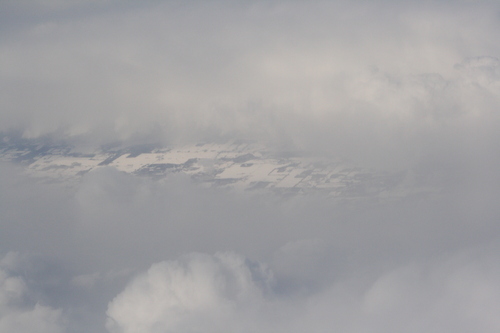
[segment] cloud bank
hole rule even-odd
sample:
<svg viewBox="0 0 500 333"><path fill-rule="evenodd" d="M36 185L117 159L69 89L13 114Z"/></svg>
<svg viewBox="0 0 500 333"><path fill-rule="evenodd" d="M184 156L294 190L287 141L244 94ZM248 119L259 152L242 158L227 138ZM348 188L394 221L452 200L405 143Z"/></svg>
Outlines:
<svg viewBox="0 0 500 333"><path fill-rule="evenodd" d="M495 37L499 29L496 4L489 2L424 2L420 3L385 1L347 3L318 1L313 3L269 1L247 2L151 2L136 4L75 2L70 5L57 2L37 2L41 9L34 13L37 4L6 5L5 16L14 15L21 23L4 30L0 52L2 98L1 129L19 128L27 138L51 133L101 144L115 140L159 140L168 143L241 137L263 140L273 144L346 157L377 164L395 165L424 158L429 146L438 145L432 149L454 149L470 142L455 143L460 139L484 144L495 132L478 133L476 128L486 129L493 112L499 105L498 44Z"/></svg>

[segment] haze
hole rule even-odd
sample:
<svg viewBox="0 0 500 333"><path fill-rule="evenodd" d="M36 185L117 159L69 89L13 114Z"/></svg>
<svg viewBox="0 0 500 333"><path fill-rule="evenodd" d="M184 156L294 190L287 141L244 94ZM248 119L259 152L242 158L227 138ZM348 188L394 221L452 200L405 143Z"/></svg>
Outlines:
<svg viewBox="0 0 500 333"><path fill-rule="evenodd" d="M76 185L41 182L25 174L26 166L3 160L0 165L0 331L5 333L36 332L186 333L203 332L498 332L500 328L500 207L500 153L500 4L495 1L395 1L118 1L0 0L0 134L71 145L84 154L108 145L159 144L166 147L235 140L257 142L277 153L339 160L404 179L401 187L429 189L392 200L351 200L315 195L282 196L265 192L235 192L224 188L200 186L182 173L171 174L162 182L106 167L86 173Z"/></svg>

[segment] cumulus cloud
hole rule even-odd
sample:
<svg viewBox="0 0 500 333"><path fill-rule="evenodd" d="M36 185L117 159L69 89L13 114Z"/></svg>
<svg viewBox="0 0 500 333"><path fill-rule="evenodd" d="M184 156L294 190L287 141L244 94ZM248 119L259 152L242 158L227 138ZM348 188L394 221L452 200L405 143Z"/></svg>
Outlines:
<svg viewBox="0 0 500 333"><path fill-rule="evenodd" d="M259 326L251 323L257 318L241 318L242 313L247 315L253 312L263 312L262 303L272 286L272 276L263 266L231 253L219 253L213 256L201 254L193 254L180 260L155 264L148 271L131 282L124 291L111 302L107 311L108 317L107 326L110 332L193 332L248 331L253 326Z"/></svg>
<svg viewBox="0 0 500 333"><path fill-rule="evenodd" d="M180 260L155 264L146 272L136 278L109 305L107 326L110 332L218 332L222 331L243 332L302 332L306 330L314 332L329 330L348 332L368 331L373 332L420 332L424 330L432 332L452 331L457 332L468 332L479 329L483 332L496 332L500 327L500 322L496 315L500 309L500 290L496 282L500 276L500 267L495 257L496 246L491 246L462 251L428 260L403 265L374 275L343 278L332 283L322 293L307 293L298 298L268 292L277 284L261 283L270 281L270 273L261 271L255 264L251 265L242 257L234 254L220 253L215 255L193 254Z"/></svg>

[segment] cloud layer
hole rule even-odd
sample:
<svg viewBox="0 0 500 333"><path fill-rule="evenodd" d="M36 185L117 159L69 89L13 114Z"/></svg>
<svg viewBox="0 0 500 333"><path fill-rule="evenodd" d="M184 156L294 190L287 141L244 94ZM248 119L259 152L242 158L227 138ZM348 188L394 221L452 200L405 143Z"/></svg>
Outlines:
<svg viewBox="0 0 500 333"><path fill-rule="evenodd" d="M26 272L23 280L40 281L31 287L48 314L62 314L53 309L63 308L73 331L82 332L91 327L98 332L105 332L106 312L109 318L107 328L113 332L157 331L166 330L191 332L201 325L214 331L230 327L243 332L259 330L273 332L311 329L319 332L331 327L351 331L373 327L375 331L399 331L408 325L448 330L460 322L459 328L484 327L485 332L498 330L498 324L490 313L499 306L498 290L494 282L498 277L497 257L499 230L496 222L500 213L496 204L498 187L488 192L484 186L474 192L467 186L453 188L455 192L439 198L417 197L386 204L360 203L345 204L315 197L301 197L284 200L271 196L246 194L238 195L215 189L201 189L183 177L171 177L163 184L124 174L110 168L89 173L74 192L49 184L35 184L12 171L2 184L2 216L1 251L13 250L34 253L57 261L57 266L41 263L33 269L20 262L19 267ZM393 323L395 310L400 321ZM483 301L489 308L481 312ZM186 255L193 251L208 253Z"/></svg>
<svg viewBox="0 0 500 333"><path fill-rule="evenodd" d="M19 166L0 162L0 332L221 332L402 332L498 332L500 324L494 315L500 311L498 243L500 239L499 115L500 99L500 7L496 1L281 1L86 1L28 0L0 2L0 132L17 131L27 138L44 138L69 143L84 151L120 140L130 145L157 141L168 145L244 138L263 142L279 153L292 151L350 161L357 165L396 172L406 185L441 189L432 195L417 194L392 201L334 201L318 196L284 198L251 192L236 195L220 189L202 189L181 175L171 175L163 182L127 175L108 167L90 172L74 187L40 183L25 175Z"/></svg>
<svg viewBox="0 0 500 333"><path fill-rule="evenodd" d="M477 133L478 126L484 129L499 103L499 47L495 37L499 27L496 4L485 2L480 6L467 2L412 3L384 1L348 3L342 2L215 2L201 3L193 1L182 4L147 2L137 6L78 2L66 6L58 2L39 2L44 9L31 14L27 4L6 6L6 12L17 16L23 24L6 29L0 51L2 98L1 129L20 128L28 138L55 132L66 137L85 137L95 144L118 140L161 140L169 143L235 137L256 138L280 145L348 157L375 163L398 164L421 158L433 144L435 149L454 149L456 140L478 140L481 145L495 132Z"/></svg>

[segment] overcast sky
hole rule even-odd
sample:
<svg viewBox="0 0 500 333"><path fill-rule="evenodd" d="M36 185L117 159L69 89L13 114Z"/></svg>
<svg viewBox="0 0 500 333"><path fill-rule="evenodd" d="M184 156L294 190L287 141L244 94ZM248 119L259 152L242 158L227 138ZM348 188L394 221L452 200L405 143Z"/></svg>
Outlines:
<svg viewBox="0 0 500 333"><path fill-rule="evenodd" d="M257 140L276 150L294 150L318 156L346 160L358 166L411 175L419 185L440 189L436 195L417 195L390 202L343 202L316 196L281 198L274 195L235 194L219 189L202 189L182 175L169 176L165 184L129 175L107 167L88 173L75 188L34 182L15 165L0 163L0 332L43 332L151 333L238 332L498 332L500 307L500 175L500 4L496 1L396 1L182 1L0 0L0 132L19 132L26 138L51 137L89 150L114 141L133 143L159 142L165 145L243 139Z"/></svg>

